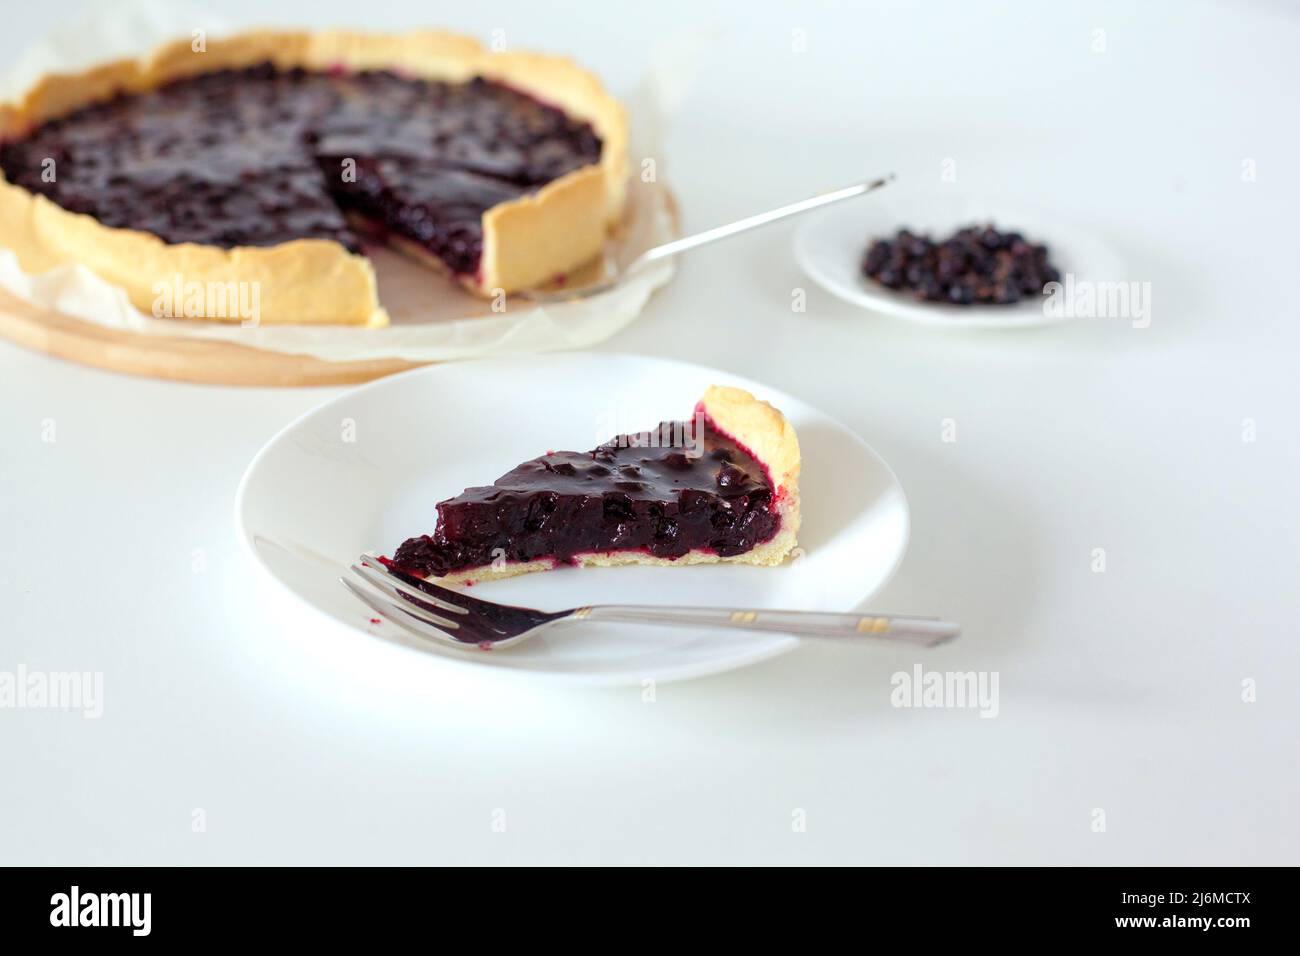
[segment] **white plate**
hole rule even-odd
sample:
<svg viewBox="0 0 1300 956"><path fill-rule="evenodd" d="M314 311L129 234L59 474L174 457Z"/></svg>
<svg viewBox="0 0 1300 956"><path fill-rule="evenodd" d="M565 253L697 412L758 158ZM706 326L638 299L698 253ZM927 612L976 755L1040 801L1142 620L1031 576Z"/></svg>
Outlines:
<svg viewBox="0 0 1300 956"><path fill-rule="evenodd" d="M658 359L612 354L566 353L551 355L432 366L369 383L321 406L288 425L257 454L243 477L236 501L236 523L254 558L283 588L324 615L359 631L358 642L376 646L375 636L417 649L455 666L558 677L586 683L618 684L692 677L744 666L794 649L794 637L596 624L564 626L505 651L465 650L417 641L392 624L371 625L372 613L342 588L337 579L364 549L390 554L403 539L435 529L435 503L475 484L487 484L522 461L554 449L588 449L616 434L688 416L708 384L737 384L783 409L802 441L803 556L778 568L720 566L563 569L477 585L478 596L543 608L563 608L595 603L654 603L851 611L885 583L905 551L909 524L905 497L893 472L869 446L834 419L775 389L716 369Z"/></svg>
<svg viewBox="0 0 1300 956"><path fill-rule="evenodd" d="M1041 297L1009 306L987 305L961 306L920 301L907 293L889 289L861 275L861 260L871 239L892 237L903 227L940 239L965 226L993 222L999 229L1019 231L1033 242L1048 244L1051 260L1063 275L1072 274L1076 281L1105 281L1121 279L1122 262L1105 243L1056 216L1013 207L1010 203L971 199L940 190L929 193L880 194L880 199L841 203L801 224L794 237L794 255L806 275L833 295L874 312L936 326L968 328L1020 328L1068 322L1068 318L1046 315Z"/></svg>

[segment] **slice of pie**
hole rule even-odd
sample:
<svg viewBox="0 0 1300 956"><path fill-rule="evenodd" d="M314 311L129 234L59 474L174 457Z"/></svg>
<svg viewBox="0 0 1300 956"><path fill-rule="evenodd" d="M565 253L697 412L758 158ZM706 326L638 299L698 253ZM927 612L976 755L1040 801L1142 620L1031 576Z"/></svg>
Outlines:
<svg viewBox="0 0 1300 956"><path fill-rule="evenodd" d="M551 452L516 467L489 486L472 488L437 505L438 517L435 533L405 540L388 562L390 567L415 576L468 582L569 565L740 563L776 566L794 549L800 521L799 477L800 453L795 431L779 410L738 388L711 386L697 405L691 421L665 422L652 431L619 436L589 452Z"/></svg>
<svg viewBox="0 0 1300 956"><path fill-rule="evenodd" d="M597 255L625 203L627 131L623 111L592 76L565 59L518 52L490 52L471 39L444 34L261 33L196 44L187 38L140 60L118 61L81 74L48 76L17 103L0 103L0 246L10 248L28 273L77 262L123 288L137 308L157 314L162 290L255 283L261 322L386 324L371 263L362 253L362 238L390 244L444 270L471 291L488 296L538 285L566 275ZM202 318L242 320L247 316L203 313Z"/></svg>

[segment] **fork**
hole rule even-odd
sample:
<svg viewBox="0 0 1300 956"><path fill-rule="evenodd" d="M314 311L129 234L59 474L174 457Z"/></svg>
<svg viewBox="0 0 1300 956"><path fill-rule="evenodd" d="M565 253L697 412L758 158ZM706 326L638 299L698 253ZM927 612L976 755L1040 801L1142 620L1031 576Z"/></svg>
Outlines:
<svg viewBox="0 0 1300 956"><path fill-rule="evenodd" d="M895 174L891 173L882 177L861 182L789 204L698 233L673 240L646 250L620 271L581 285L555 288L536 288L517 292L521 297L542 304L584 299L613 289L630 277L652 263L688 250L717 241L748 230L880 189L894 180Z"/></svg>
<svg viewBox="0 0 1300 956"><path fill-rule="evenodd" d="M694 627L711 627L822 638L880 638L929 647L951 640L959 634L958 624L927 617L793 611L623 605L593 605L552 612L491 602L388 568L375 554L364 553L350 569L357 581L344 576L338 580L377 614L418 637L453 646L475 645L485 650L514 646L563 621L592 621Z"/></svg>

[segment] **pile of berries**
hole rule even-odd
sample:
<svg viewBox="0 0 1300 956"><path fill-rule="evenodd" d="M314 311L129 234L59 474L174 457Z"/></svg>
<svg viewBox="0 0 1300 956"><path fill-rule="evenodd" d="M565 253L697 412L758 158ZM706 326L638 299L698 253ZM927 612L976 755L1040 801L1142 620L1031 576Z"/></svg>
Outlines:
<svg viewBox="0 0 1300 956"><path fill-rule="evenodd" d="M863 259L862 271L865 276L891 289L910 292L921 300L965 305L976 304L1013 304L1027 297L1042 295L1045 284L1060 280L1060 272L1049 262L1047 246L1031 243L1018 232L1003 233L991 225L961 228L949 238L938 242L902 228L893 239L877 239L871 243Z"/></svg>

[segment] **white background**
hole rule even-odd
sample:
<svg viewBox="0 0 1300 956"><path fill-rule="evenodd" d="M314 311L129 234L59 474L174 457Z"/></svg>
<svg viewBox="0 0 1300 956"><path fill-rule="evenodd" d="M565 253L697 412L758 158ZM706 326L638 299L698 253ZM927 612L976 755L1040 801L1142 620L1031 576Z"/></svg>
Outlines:
<svg viewBox="0 0 1300 956"><path fill-rule="evenodd" d="M102 670L105 713L99 721L50 710L0 710L0 861L33 863L442 862L1299 863L1296 676L1300 653L1296 234L1300 20L1287 4L418 3L233 3L220 5L230 22L445 26L578 57L623 92L645 71L657 42L705 30L697 81L670 134L664 166L695 229L873 173L894 169L915 187L992 193L1065 214L1106 238L1154 293L1151 327L1101 319L1027 333L943 333L875 318L809 287L806 314L791 311L792 290L808 285L792 262L788 225L693 253L636 325L602 347L715 364L797 394L854 427L896 468L913 506L913 543L896 579L871 603L880 610L944 613L965 625L961 641L920 658L928 668L999 672L1001 714L891 708L889 676L919 658L905 649L812 647L742 672L656 690L565 691L343 669L312 621L279 611L237 544L231 523L235 484L251 456L280 426L336 391L189 387L93 371L0 343L0 669ZM60 4L2 0L1 60L68 14ZM957 442L940 441L945 418L956 420ZM941 182L941 163L952 158L959 181ZM1258 701L1242 702L1244 679L1256 681ZM1106 572L1092 571L1093 549L1105 548ZM41 442L44 420L56 422L57 441ZM194 810L206 812L207 832L192 832Z"/></svg>

